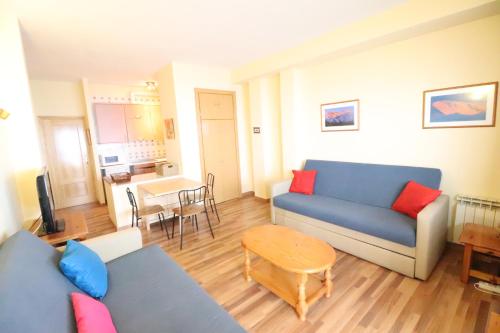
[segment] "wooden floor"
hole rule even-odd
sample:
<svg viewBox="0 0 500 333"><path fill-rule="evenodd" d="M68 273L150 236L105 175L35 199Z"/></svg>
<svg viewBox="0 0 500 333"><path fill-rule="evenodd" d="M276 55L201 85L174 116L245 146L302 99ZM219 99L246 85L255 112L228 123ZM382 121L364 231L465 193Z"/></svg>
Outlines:
<svg viewBox="0 0 500 333"><path fill-rule="evenodd" d="M245 282L242 273L243 256L240 245L240 238L243 231L252 226L270 223L269 203L250 197L219 204L222 223L214 227L215 241L211 238L205 220L199 219L200 230L196 232L187 224L183 250L179 252L179 235L173 240L168 240L157 224L153 225L150 232L143 230L144 245L158 244L171 256L220 304L250 332L414 332L483 332L490 309L500 308L500 298L474 290L471 282L466 286L459 281L462 250L457 246L448 248L429 280L424 282L406 277L337 250L338 261L333 270L333 293L331 299L322 299L310 308L306 322L301 322L291 307L255 282ZM84 209L91 237L114 231L105 206L89 205L74 209ZM215 215L210 218L216 223Z"/></svg>

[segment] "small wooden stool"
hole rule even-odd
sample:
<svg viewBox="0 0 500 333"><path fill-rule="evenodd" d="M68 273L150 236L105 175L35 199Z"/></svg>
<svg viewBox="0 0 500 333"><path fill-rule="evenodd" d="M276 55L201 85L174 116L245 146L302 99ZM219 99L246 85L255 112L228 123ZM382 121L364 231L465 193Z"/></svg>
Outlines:
<svg viewBox="0 0 500 333"><path fill-rule="evenodd" d="M470 268L472 256L472 252L474 251L498 257L500 257L500 230L492 227L476 224L466 223L460 237L459 241L464 244L464 248L463 267L461 276L461 280L463 283L467 283L470 276L471 276L497 284L500 284L500 276L486 273Z"/></svg>

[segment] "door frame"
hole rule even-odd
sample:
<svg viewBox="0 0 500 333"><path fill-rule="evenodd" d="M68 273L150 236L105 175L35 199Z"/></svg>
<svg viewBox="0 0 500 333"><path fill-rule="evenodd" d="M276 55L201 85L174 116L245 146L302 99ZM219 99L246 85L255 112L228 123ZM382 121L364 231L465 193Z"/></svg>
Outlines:
<svg viewBox="0 0 500 333"><path fill-rule="evenodd" d="M49 166L49 156L47 140L47 135L45 127L43 122L47 120L80 120L82 121L85 138L86 145L87 149L87 154L89 173L90 178L89 181L92 186L93 198L97 201L96 177L93 166L94 163L93 158L93 154L92 141L86 117L84 116L38 116L38 122L39 134L40 142L43 147L42 151L45 165L49 168L49 172L52 173L54 169Z"/></svg>
<svg viewBox="0 0 500 333"><path fill-rule="evenodd" d="M236 143L235 141L238 182L238 189L239 197L243 196L242 195L241 184L241 169L239 153L239 146L238 123L237 112L236 95L235 91L220 90L199 88L195 88L196 118L197 121L199 150L200 158L200 164L202 175L202 180L206 185L206 169L205 165L204 152L202 126L201 112L200 107L200 102L199 93L209 93L231 95L233 104L233 119L235 134Z"/></svg>

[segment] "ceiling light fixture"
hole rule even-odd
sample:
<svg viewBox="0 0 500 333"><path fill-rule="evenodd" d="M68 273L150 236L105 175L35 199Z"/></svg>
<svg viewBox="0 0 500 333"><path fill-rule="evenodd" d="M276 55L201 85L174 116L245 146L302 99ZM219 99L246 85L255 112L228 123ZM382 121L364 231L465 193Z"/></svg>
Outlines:
<svg viewBox="0 0 500 333"><path fill-rule="evenodd" d="M0 119L6 120L9 117L10 113L6 111L5 110L0 108Z"/></svg>
<svg viewBox="0 0 500 333"><path fill-rule="evenodd" d="M157 83L153 81L146 81L145 84L146 84L146 88L151 91L153 91L157 89Z"/></svg>

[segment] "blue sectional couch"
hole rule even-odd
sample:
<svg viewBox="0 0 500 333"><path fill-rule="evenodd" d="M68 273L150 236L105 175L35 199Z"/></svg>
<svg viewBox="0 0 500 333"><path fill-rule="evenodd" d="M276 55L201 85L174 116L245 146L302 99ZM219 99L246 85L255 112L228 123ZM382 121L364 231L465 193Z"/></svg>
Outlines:
<svg viewBox="0 0 500 333"><path fill-rule="evenodd" d="M193 332L213 333L246 331L221 307L157 245L143 248L121 256L107 262L109 285L108 293L103 300L110 312L117 330L121 333ZM12 333L54 333L77 332L70 298L70 292L82 292L57 269L61 253L28 232L21 231L7 239L0 248L0 331ZM95 250L112 247L119 248L128 239L110 236L103 242L90 240ZM104 260L110 256L109 251L101 256ZM140 240L140 233L137 229L138 236Z"/></svg>
<svg viewBox="0 0 500 333"><path fill-rule="evenodd" d="M313 160L306 160L304 170L318 170L313 196L287 192L291 181L278 183L273 188L272 210L274 223L287 225L327 240L335 247L412 277L416 277L426 280L440 256L446 241L448 206L448 196L442 195L422 211L416 220L392 210L391 206L408 181L413 180L430 188L439 189L442 174L439 169L428 168Z"/></svg>

